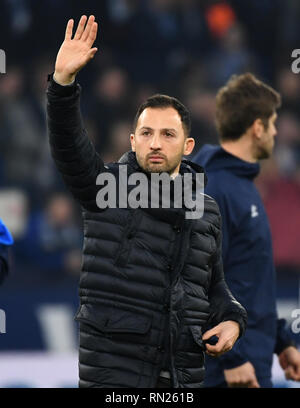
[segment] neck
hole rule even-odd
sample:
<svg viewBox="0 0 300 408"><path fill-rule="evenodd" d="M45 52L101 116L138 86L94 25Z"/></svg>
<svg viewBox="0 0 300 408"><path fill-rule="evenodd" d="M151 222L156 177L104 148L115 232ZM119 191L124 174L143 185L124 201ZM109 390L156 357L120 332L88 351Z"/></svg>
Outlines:
<svg viewBox="0 0 300 408"><path fill-rule="evenodd" d="M180 172L176 172L174 171L171 175L170 173L170 178L174 179L179 173Z"/></svg>
<svg viewBox="0 0 300 408"><path fill-rule="evenodd" d="M181 160L180 162L172 173L170 173L170 176L173 180L179 173L180 166L181 164Z"/></svg>
<svg viewBox="0 0 300 408"><path fill-rule="evenodd" d="M231 141L221 142L221 146L224 150L233 155L244 161L252 163L256 163L258 161L256 157L255 156L253 146L251 143L251 139L247 137L246 138L246 134L236 141Z"/></svg>

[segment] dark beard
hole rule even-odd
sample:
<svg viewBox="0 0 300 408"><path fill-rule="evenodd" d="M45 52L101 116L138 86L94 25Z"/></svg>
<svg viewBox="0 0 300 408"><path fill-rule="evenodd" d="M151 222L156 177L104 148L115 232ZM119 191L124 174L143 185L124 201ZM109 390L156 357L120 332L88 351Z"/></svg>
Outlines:
<svg viewBox="0 0 300 408"><path fill-rule="evenodd" d="M178 163L170 168L167 165L165 169L159 168L161 169L154 170L148 166L147 165L145 166L141 163L137 155L136 154L136 158L139 165L144 172L148 174L155 173L161 173L165 172L169 174L170 175L174 172L179 163ZM181 163L181 160L180 161Z"/></svg>
<svg viewBox="0 0 300 408"><path fill-rule="evenodd" d="M159 168L156 170L155 170L147 165L147 163L146 159L140 161L138 156L136 153L136 158L139 165L144 172L148 174L155 173L161 173L165 172L169 174L170 175L175 171L178 165L180 165L183 156L183 152L179 155L178 153L177 160L178 160L176 164L170 165L166 158L165 160L167 161L164 167L165 168ZM152 165L155 166L155 165L156 164ZM145 162L145 166L144 164Z"/></svg>
<svg viewBox="0 0 300 408"><path fill-rule="evenodd" d="M270 158L272 154L272 152L270 152L264 149L260 149L258 152L257 157L258 160L264 160Z"/></svg>
<svg viewBox="0 0 300 408"><path fill-rule="evenodd" d="M171 168L172 169L158 169L156 170L150 169L147 165L144 169L142 166L142 168L145 172L149 174L154 173L161 173L165 172L169 174L170 175L174 172L178 164L176 166Z"/></svg>

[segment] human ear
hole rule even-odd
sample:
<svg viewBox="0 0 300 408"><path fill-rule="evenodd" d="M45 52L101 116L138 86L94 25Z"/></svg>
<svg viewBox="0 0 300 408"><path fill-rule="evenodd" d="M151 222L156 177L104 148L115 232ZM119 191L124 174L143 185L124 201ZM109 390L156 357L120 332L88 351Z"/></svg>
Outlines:
<svg viewBox="0 0 300 408"><path fill-rule="evenodd" d="M193 150L195 145L195 141L194 138L187 138L185 141L184 155L188 155L192 153Z"/></svg>
<svg viewBox="0 0 300 408"><path fill-rule="evenodd" d="M253 127L253 132L256 138L261 139L262 136L264 132L264 127L263 123L261 119L257 119L253 122L252 129Z"/></svg>
<svg viewBox="0 0 300 408"><path fill-rule="evenodd" d="M135 152L135 136L132 132L130 135L130 137L131 147L133 152Z"/></svg>

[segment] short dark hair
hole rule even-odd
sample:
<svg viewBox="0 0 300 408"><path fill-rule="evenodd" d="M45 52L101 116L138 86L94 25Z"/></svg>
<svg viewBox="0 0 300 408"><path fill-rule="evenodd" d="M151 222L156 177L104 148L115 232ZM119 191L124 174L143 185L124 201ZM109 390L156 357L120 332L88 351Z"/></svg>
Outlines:
<svg viewBox="0 0 300 408"><path fill-rule="evenodd" d="M174 108L178 113L181 119L183 128L186 136L190 136L191 126L191 121L190 114L188 110L177 98L166 95L160 94L155 94L147 99L138 109L135 116L133 124L133 131L135 131L139 117L146 108L162 108L162 109L170 107Z"/></svg>
<svg viewBox="0 0 300 408"><path fill-rule="evenodd" d="M266 130L268 127L268 119L275 113L277 108L281 106L281 95L269 86L258 79L252 73L246 73L241 75L233 75L226 84L226 85L219 90L216 97L216 124L219 135L221 141L236 140L240 138L253 123L257 119L261 119Z"/></svg>

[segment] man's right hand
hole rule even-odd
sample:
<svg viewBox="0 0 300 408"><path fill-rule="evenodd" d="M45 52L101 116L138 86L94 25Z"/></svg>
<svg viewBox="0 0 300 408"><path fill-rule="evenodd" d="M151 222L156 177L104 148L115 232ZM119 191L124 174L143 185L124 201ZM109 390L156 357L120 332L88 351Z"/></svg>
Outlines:
<svg viewBox="0 0 300 408"><path fill-rule="evenodd" d="M238 367L231 369L224 370L225 379L229 387L236 387L257 388L261 388L257 380L254 367L250 362L247 362L242 365Z"/></svg>
<svg viewBox="0 0 300 408"><path fill-rule="evenodd" d="M54 76L55 81L62 85L68 85L74 81L77 73L92 59L97 51L97 47L91 48L96 38L97 34L98 25L95 21L95 17L92 14L87 21L87 16L83 15L80 20L75 34L72 40L72 35L74 20L70 19L67 24L64 42L63 42L57 55Z"/></svg>

